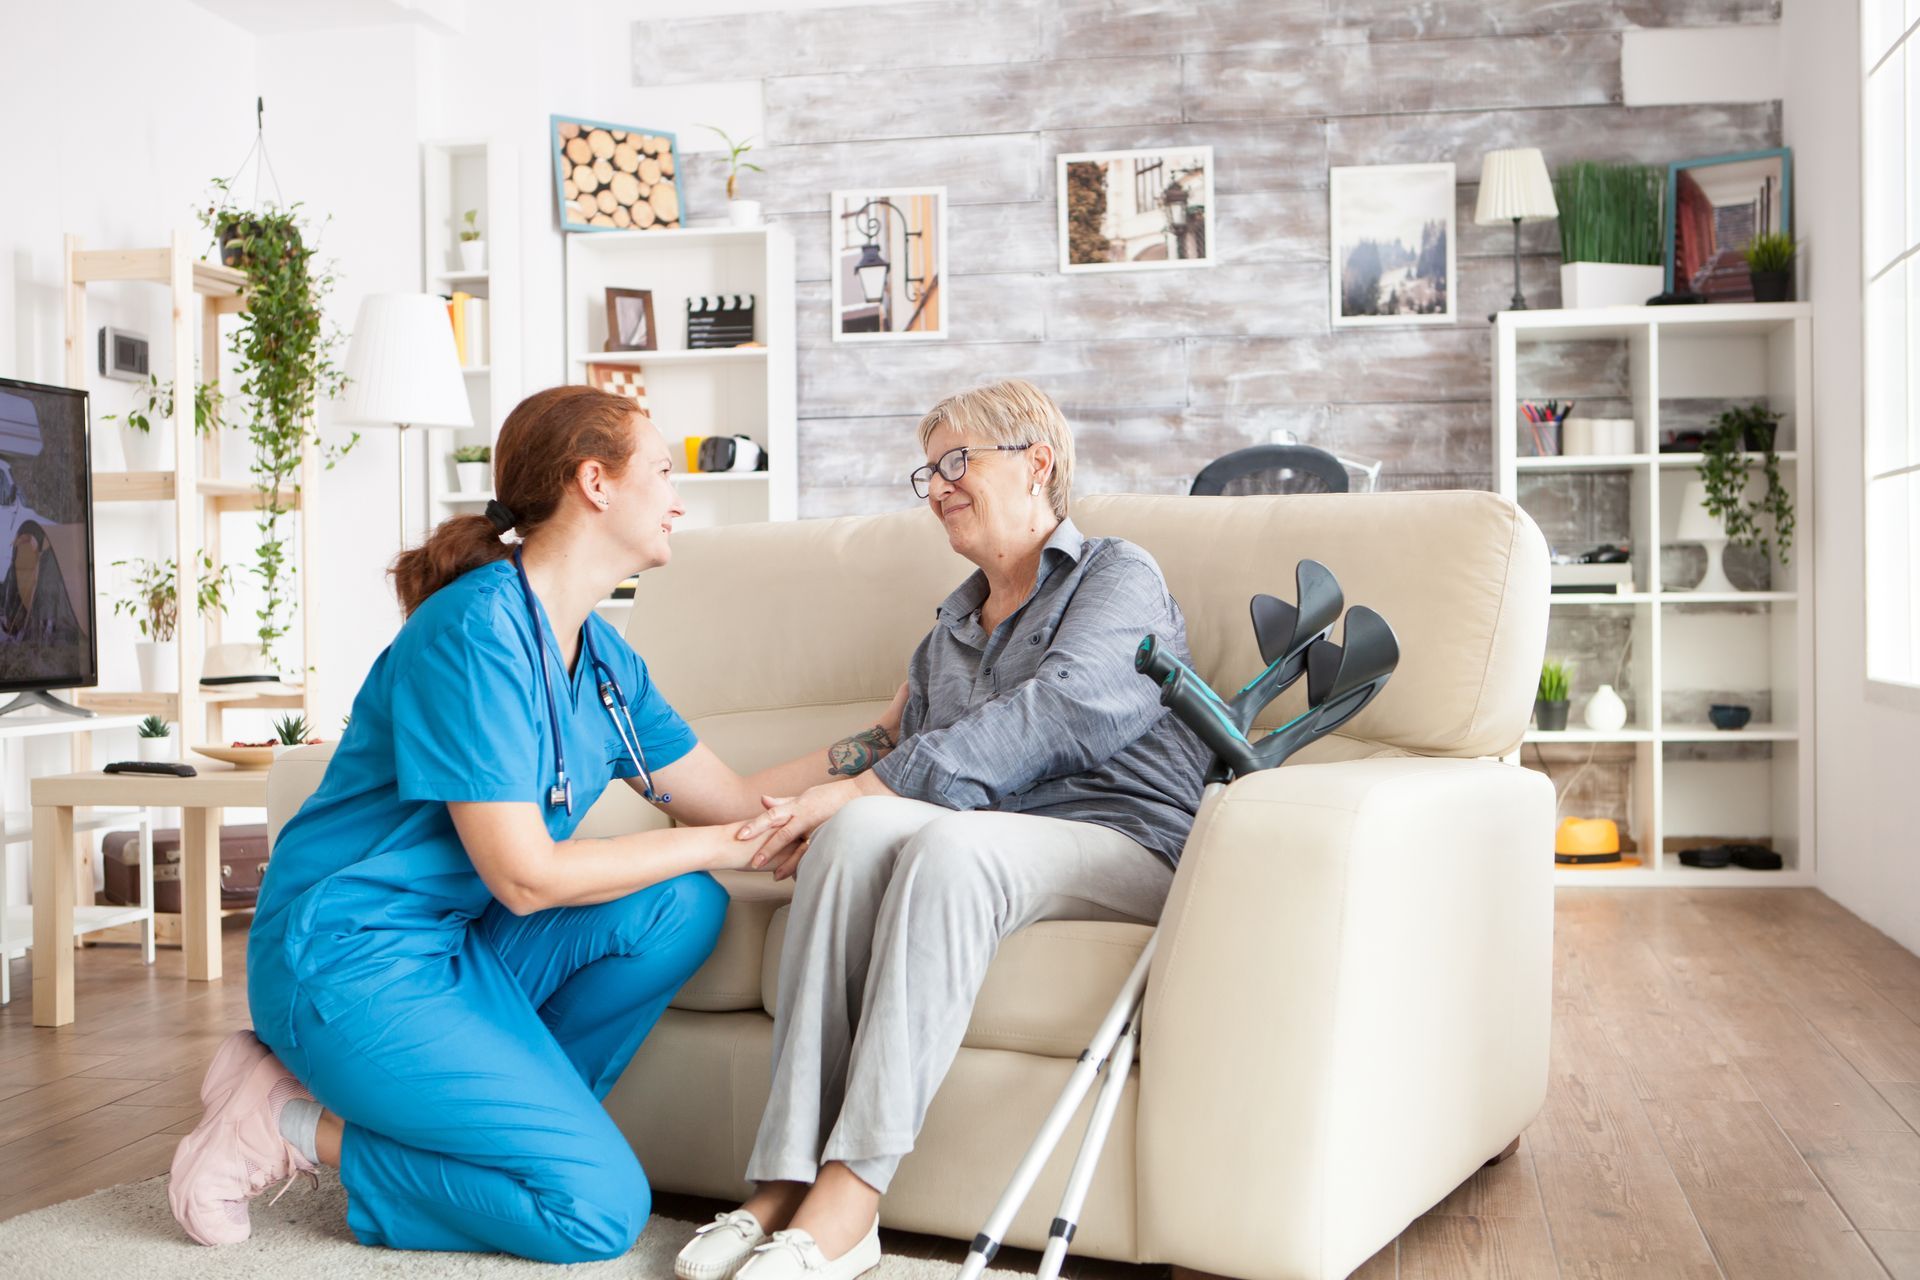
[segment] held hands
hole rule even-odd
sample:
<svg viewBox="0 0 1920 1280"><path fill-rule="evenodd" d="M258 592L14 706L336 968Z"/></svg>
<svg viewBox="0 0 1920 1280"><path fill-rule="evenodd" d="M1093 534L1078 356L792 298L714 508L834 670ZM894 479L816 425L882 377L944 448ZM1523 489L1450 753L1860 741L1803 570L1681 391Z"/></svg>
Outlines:
<svg viewBox="0 0 1920 1280"><path fill-rule="evenodd" d="M771 869L775 880L790 878L795 873L813 832L849 800L861 793L852 779L811 787L796 797L761 797L767 812L742 825L736 834L736 839L743 842L765 838L748 863L748 869Z"/></svg>

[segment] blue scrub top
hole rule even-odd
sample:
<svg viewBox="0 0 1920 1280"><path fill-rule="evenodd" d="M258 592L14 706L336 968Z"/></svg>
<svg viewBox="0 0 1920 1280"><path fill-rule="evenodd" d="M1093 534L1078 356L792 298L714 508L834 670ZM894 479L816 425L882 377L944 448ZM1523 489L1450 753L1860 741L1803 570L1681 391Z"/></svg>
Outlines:
<svg viewBox="0 0 1920 1280"><path fill-rule="evenodd" d="M374 664L352 707L351 719L319 786L281 831L263 883L249 942L249 984L256 1021L288 1017L296 986L323 1015L359 1002L383 985L462 948L468 925L494 902L453 827L446 801L518 801L537 804L554 840L567 840L610 780L638 773L599 695L584 644L570 675L561 663L543 607L537 639L513 562L499 560L466 573L425 600ZM660 770L686 755L697 743L692 730L652 685L643 662L610 623L591 615L587 621L597 653L621 683L649 769ZM573 813L544 803L555 776L553 740L537 662L543 639L574 797Z"/></svg>

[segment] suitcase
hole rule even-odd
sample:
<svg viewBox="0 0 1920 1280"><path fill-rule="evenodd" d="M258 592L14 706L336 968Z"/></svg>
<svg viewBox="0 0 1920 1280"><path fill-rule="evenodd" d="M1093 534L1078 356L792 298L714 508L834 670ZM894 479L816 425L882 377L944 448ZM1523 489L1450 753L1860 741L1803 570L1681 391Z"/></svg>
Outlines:
<svg viewBox="0 0 1920 1280"><path fill-rule="evenodd" d="M254 907L268 860L267 826L263 823L223 825L221 829L221 906L226 909ZM106 834L102 842L106 902L122 905L139 904L139 832L117 831ZM181 912L181 840L178 828L163 828L154 830L154 910L164 913Z"/></svg>

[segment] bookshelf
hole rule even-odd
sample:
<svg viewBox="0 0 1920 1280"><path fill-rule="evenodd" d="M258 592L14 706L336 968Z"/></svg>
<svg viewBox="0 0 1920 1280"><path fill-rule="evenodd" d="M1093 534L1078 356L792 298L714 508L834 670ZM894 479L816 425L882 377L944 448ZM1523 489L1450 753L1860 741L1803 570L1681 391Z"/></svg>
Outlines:
<svg viewBox="0 0 1920 1280"><path fill-rule="evenodd" d="M1631 886L1802 886L1814 883L1813 477L1815 434L1812 407L1810 303L1501 312L1494 328L1492 433L1497 487L1535 516L1556 551L1580 552L1597 543L1623 541L1630 546L1632 581L1621 595L1552 595L1547 656L1574 660L1569 729L1559 733L1528 730L1519 761L1538 768L1542 749L1553 752L1552 777L1563 784L1591 757L1625 785L1570 793L1562 814L1613 818L1637 847L1639 869L1556 867L1559 884ZM1701 576L1699 553L1676 539L1684 492L1702 459L1698 453L1661 451L1676 430L1703 427L1722 409L1758 402L1784 414L1777 439L1783 483L1795 504L1795 532L1789 559L1745 557L1735 593L1688 590ZM1634 453L1537 458L1518 405L1551 398L1575 400L1580 415L1634 418ZM1784 858L1779 872L1687 868L1677 856L1691 845L1736 841L1765 844ZM1613 734L1586 731L1580 713L1600 683L1612 683L1630 707L1629 724ZM1743 730L1719 730L1707 722L1708 702L1745 702L1754 716ZM1759 455L1749 455L1750 474L1758 480Z"/></svg>
<svg viewBox="0 0 1920 1280"><path fill-rule="evenodd" d="M575 232L565 236L565 326L568 381L587 382L590 363L640 371L653 420L666 438L676 468L675 482L687 510L680 529L791 519L797 515L796 356L793 244L784 228L689 227L667 231ZM754 346L720 349L689 349L685 308L690 297L749 293L754 299ZM606 290L611 287L651 290L657 351L605 352L607 333ZM683 441L688 437L746 434L768 452L766 472L688 474ZM600 607L620 626L630 601L609 599Z"/></svg>
<svg viewBox="0 0 1920 1280"><path fill-rule="evenodd" d="M487 328L463 369L474 425L463 429L430 428L423 431L426 453L427 518L430 524L460 512L478 510L492 492L462 492L458 486L452 452L462 445L492 445L502 421L524 395L520 317L522 307L519 186L513 145L496 139L449 139L422 144L422 215L423 291L438 296L464 292L485 302ZM458 252L465 210L476 210L486 249L485 270L465 270Z"/></svg>

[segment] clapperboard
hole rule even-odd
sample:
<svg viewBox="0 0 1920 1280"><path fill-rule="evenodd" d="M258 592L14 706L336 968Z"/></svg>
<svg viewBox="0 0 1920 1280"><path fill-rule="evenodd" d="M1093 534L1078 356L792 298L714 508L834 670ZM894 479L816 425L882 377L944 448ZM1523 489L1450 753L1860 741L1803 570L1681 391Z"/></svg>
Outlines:
<svg viewBox="0 0 1920 1280"><path fill-rule="evenodd" d="M754 310L755 300L753 295L702 295L689 298L686 305L687 346L691 349L730 348L754 341Z"/></svg>

